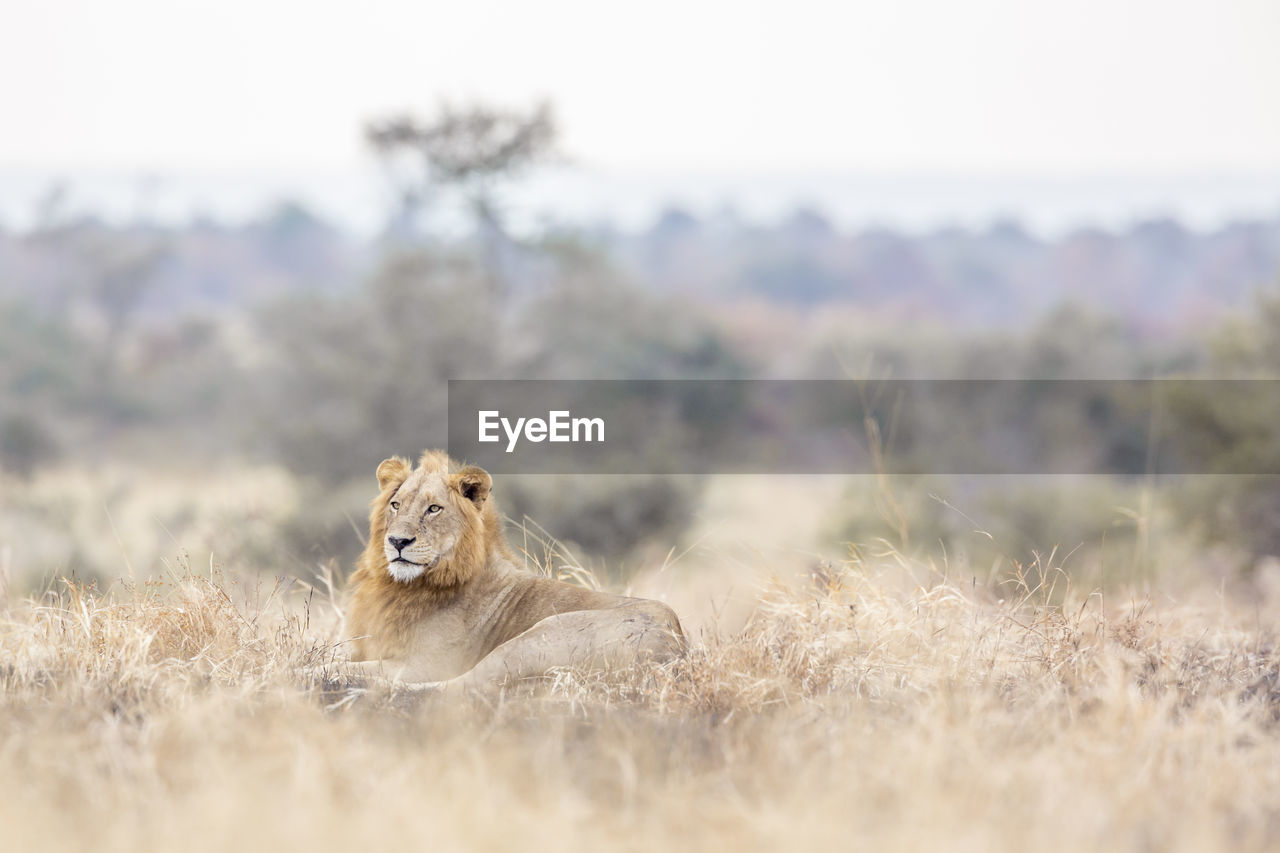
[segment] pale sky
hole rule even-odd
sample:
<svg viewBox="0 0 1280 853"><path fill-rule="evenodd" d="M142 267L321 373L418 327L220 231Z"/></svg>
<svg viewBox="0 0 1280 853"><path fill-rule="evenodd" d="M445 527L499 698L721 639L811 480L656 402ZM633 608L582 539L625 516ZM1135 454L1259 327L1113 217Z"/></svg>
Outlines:
<svg viewBox="0 0 1280 853"><path fill-rule="evenodd" d="M1280 171L1280 0L883 0L841 3L824 0L604 3L594 0L428 2L288 0L7 0L0 47L0 168L193 169L349 168L364 161L360 124L391 109L427 110L444 97L521 105L541 96L551 98L562 124L564 149L578 162L613 169L1007 172L1011 173Z"/></svg>

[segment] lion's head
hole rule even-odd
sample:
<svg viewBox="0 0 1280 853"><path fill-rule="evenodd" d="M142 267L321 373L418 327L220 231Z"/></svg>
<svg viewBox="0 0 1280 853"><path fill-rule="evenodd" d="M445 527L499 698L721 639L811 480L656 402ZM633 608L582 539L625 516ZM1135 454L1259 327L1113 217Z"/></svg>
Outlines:
<svg viewBox="0 0 1280 853"><path fill-rule="evenodd" d="M492 481L489 474L476 466L460 466L441 451L425 451L415 470L406 459L394 457L381 462L376 471L380 492L371 505L369 542L362 563L372 571L382 570L398 583L420 585L436 589L454 588L468 580L484 563L495 544L500 541L499 517L489 499Z"/></svg>

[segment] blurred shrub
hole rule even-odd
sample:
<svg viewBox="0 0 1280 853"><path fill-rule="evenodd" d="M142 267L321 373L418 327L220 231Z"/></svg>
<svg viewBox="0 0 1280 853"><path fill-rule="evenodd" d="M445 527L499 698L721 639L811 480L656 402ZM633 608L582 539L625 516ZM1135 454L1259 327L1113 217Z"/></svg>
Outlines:
<svg viewBox="0 0 1280 853"><path fill-rule="evenodd" d="M97 353L91 341L74 327L65 315L39 310L33 304L0 304L0 383L10 404L28 409L36 406L62 414L95 414L93 386Z"/></svg>
<svg viewBox="0 0 1280 853"><path fill-rule="evenodd" d="M34 415L19 413L0 419L0 468L27 479L40 467L53 461L58 457L58 444L52 436L51 426Z"/></svg>
<svg viewBox="0 0 1280 853"><path fill-rule="evenodd" d="M958 334L951 324L912 320L910 334L903 334L903 323L864 319L838 324L809 342L809 362L805 372L815 377L847 377L851 375L898 379L1093 379L1148 378L1195 371L1203 365L1200 343L1191 337L1146 338L1114 316L1099 313L1076 303L1066 302L1051 309L1025 328L994 328L979 334Z"/></svg>
<svg viewBox="0 0 1280 853"><path fill-rule="evenodd" d="M1280 556L1280 477L1266 473L1280 471L1280 406L1275 391L1280 385L1280 289L1258 293L1251 311L1223 324L1211 340L1211 372L1217 378L1269 380L1252 393L1209 381L1193 385L1172 401L1168 434L1174 449L1195 461L1211 475L1190 478L1174 492L1174 504L1184 522L1210 542L1224 544L1243 555L1252 567L1263 556Z"/></svg>
<svg viewBox="0 0 1280 853"><path fill-rule="evenodd" d="M562 542L587 555L610 560L606 575L617 562L643 545L655 544L664 552L678 545L680 537L689 526L702 494L703 478L646 476L526 476L504 478L496 485L504 512L517 524L527 519ZM512 545L521 545L517 537Z"/></svg>
<svg viewBox="0 0 1280 853"><path fill-rule="evenodd" d="M832 530L839 539L872 552L888 548L912 556L919 554L947 560L947 567L963 576L998 580L1018 573L1037 581L1052 564L1086 584L1134 579L1150 571L1153 558L1150 532L1155 519L1151 500L1140 485L1101 476L1069 477L1062 476L893 478L889 484L869 477L856 478L832 518Z"/></svg>

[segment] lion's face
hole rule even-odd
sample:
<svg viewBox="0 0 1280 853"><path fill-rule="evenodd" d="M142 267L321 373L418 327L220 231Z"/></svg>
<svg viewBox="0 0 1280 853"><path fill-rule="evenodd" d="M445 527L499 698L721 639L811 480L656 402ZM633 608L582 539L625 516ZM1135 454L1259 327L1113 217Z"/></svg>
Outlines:
<svg viewBox="0 0 1280 853"><path fill-rule="evenodd" d="M472 466L452 474L449 470L421 465L411 472L402 460L386 460L379 468L378 477L384 493L390 491L383 508L385 528L382 544L388 572L397 582L409 583L424 575L431 581L433 570L448 562L461 543L469 545L481 523L480 510L490 489L491 478L481 469Z"/></svg>

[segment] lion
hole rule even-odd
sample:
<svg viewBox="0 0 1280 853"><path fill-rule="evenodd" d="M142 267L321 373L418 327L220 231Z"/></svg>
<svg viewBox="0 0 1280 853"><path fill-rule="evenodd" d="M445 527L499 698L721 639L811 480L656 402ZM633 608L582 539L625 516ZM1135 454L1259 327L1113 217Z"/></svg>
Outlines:
<svg viewBox="0 0 1280 853"><path fill-rule="evenodd" d="M677 616L665 603L592 590L526 572L517 566L502 530L503 521L492 495L492 477L482 468L459 464L443 451L424 451L416 469L403 457L386 458L375 470L380 492L371 504L369 541L351 578L346 631L352 642L351 658L359 670L424 689L444 689L454 685L481 690L547 675L552 668L619 669L646 661L665 662L685 654L685 638Z"/></svg>

